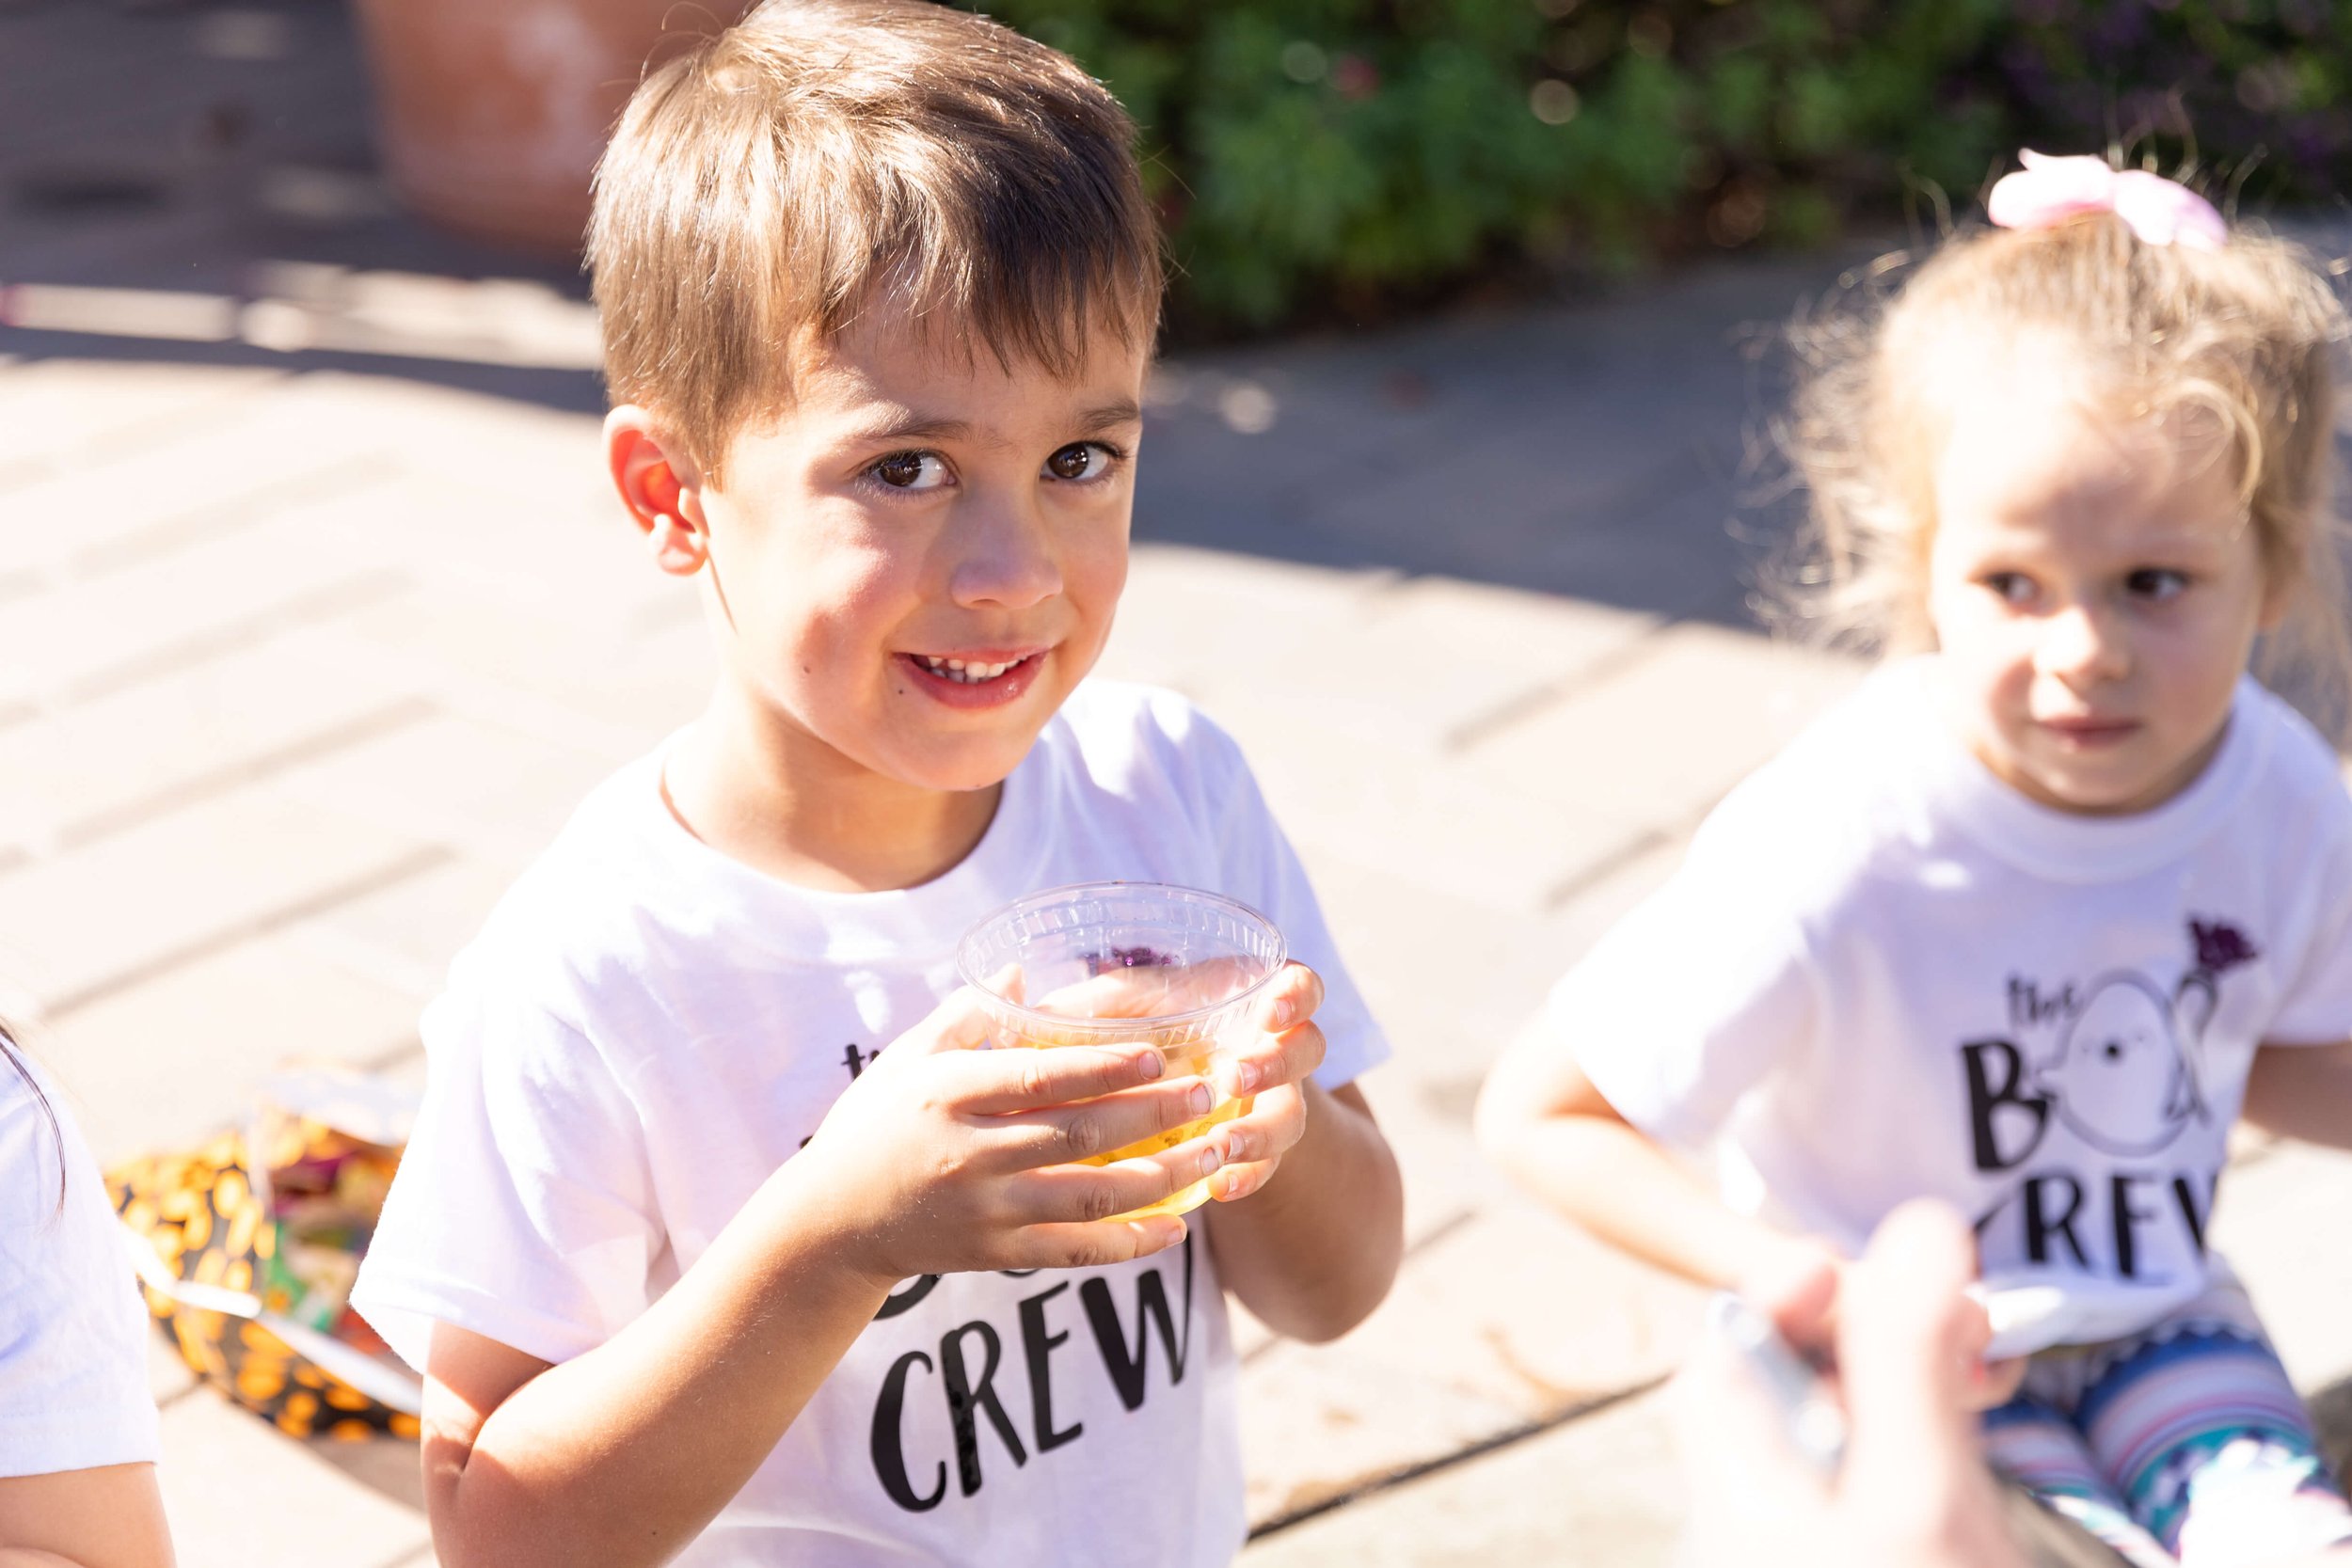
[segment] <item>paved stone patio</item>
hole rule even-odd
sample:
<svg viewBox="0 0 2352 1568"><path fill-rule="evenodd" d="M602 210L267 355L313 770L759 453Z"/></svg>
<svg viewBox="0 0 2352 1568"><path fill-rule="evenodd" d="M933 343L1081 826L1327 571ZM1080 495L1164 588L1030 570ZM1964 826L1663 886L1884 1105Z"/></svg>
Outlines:
<svg viewBox="0 0 2352 1568"><path fill-rule="evenodd" d="M344 8L323 1L132 8L87 0L0 10L0 977L103 1159L185 1143L233 1117L257 1076L294 1055L417 1073L416 1013L492 899L592 783L691 715L708 675L692 597L649 567L599 478L585 307L564 273L433 236L398 215L374 180ZM1694 1296L1532 1209L1477 1159L1466 1125L1476 1084L1552 977L1668 870L1707 806L1857 676L1849 663L1775 646L1754 628L1748 587L1786 517L1750 499L1756 394L1744 344L1835 274L1831 262L1721 265L1583 303L1171 361L1154 382L1133 576L1107 669L1184 689L1240 736L1311 866L1343 947L1400 1051L1366 1086L1406 1162L1412 1257L1391 1301L1342 1343L1313 1350L1244 1331L1253 1563L1658 1563L1683 1506L1652 1400L1634 1394L1676 1363ZM410 1568L432 1560L407 1447L297 1445L192 1385L158 1343L169 1503L189 1568ZM2251 1143L2217 1224L2309 1388L2352 1376L2352 1249L2312 1249L2352 1204L2352 1159Z"/></svg>

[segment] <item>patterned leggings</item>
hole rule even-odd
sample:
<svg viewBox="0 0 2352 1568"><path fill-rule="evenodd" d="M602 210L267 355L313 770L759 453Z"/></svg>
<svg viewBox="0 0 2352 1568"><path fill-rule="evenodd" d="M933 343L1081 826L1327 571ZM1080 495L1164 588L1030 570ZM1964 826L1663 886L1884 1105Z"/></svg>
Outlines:
<svg viewBox="0 0 2352 1568"><path fill-rule="evenodd" d="M2238 1286L2219 1282L2203 1296L2138 1336L2096 1346L2060 1349L2035 1354L2019 1395L1983 1418L1987 1455L1992 1466L2100 1539L2137 1568L2250 1568L2352 1543L2352 1509L2328 1475L2302 1404Z"/></svg>

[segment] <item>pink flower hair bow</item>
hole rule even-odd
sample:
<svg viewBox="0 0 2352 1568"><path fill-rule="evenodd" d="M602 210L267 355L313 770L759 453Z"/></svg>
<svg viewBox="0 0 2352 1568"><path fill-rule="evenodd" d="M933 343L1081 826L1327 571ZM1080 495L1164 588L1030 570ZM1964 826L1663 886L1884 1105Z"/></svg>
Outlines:
<svg viewBox="0 0 2352 1568"><path fill-rule="evenodd" d="M2228 227L2218 211L2206 199L2175 182L2142 170L2116 170L2095 155L2051 157L2028 150L2020 152L2024 169L2004 176L1993 187L1986 205L1994 225L2019 230L2047 229L2083 213L2111 212L2123 220L2143 243L2159 245L2176 243L2201 249L2218 249L2228 242Z"/></svg>

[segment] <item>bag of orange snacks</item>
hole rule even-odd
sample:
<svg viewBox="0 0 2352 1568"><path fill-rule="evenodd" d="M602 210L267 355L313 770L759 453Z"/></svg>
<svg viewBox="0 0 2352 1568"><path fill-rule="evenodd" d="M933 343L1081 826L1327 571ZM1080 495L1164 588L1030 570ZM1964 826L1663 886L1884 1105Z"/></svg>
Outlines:
<svg viewBox="0 0 2352 1568"><path fill-rule="evenodd" d="M293 1435L358 1440L381 1434L416 1437L421 1384L386 1347L347 1299L415 1117L416 1095L383 1079L336 1067L291 1070L266 1083L245 1130L218 1135L192 1151L135 1159L107 1175L151 1311L171 1334L183 1359L201 1378Z"/></svg>

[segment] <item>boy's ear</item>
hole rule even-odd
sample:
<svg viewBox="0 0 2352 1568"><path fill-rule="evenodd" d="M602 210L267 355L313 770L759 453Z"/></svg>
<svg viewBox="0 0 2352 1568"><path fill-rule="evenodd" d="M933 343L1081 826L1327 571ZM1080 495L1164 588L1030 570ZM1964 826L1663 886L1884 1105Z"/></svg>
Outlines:
<svg viewBox="0 0 2352 1568"><path fill-rule="evenodd" d="M700 476L678 444L663 434L648 411L633 404L614 407L605 419L604 436L608 467L625 509L649 541L659 569L679 576L693 576L707 560L707 525L702 503Z"/></svg>

